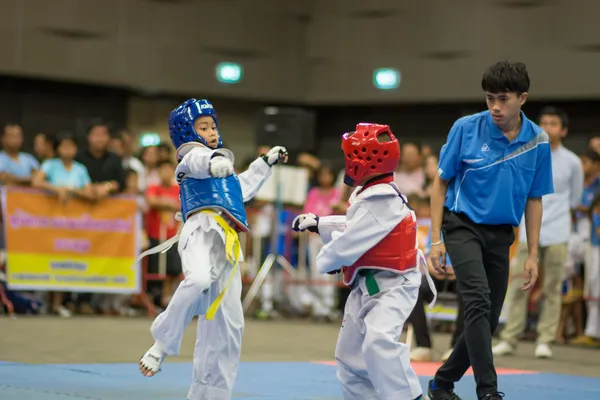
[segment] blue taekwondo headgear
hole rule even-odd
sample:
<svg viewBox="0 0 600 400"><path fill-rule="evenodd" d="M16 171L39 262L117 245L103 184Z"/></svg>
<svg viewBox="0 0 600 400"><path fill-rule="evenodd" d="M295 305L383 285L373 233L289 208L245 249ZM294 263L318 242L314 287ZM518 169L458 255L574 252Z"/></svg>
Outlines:
<svg viewBox="0 0 600 400"><path fill-rule="evenodd" d="M200 136L194 129L194 121L198 118L204 116L209 116L213 118L218 129L218 123L215 111L213 106L208 100L204 99L199 100L192 98L186 101L171 112L168 121L169 131L171 140L175 148L177 149L184 144L192 142L198 142L208 146L207 141ZM222 147L222 140L219 134L217 149Z"/></svg>

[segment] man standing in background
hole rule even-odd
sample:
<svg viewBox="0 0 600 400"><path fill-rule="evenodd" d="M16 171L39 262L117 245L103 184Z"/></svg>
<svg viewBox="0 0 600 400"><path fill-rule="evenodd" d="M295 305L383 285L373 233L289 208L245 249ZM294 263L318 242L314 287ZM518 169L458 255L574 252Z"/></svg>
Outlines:
<svg viewBox="0 0 600 400"><path fill-rule="evenodd" d="M560 318L562 302L562 288L568 243L572 230L572 216L579 204L582 195L584 182L583 168L579 157L561 144L568 130L568 117L566 113L554 107L546 107L541 111L539 120L540 126L549 136L552 158L552 174L555 193L543 197L543 216L539 244L540 264L542 268L542 282L543 304L537 327L538 335L535 356L539 358L552 358L552 352L550 345L555 338ZM493 348L493 354L497 356L510 355L516 350L519 336L525 331L528 306L529 293L519 289L524 283L521 267L528 255L527 238L525 234L525 222L523 218L520 228L518 262L511 267L511 280L507 296L508 316L506 325L501 334L502 341Z"/></svg>
<svg viewBox="0 0 600 400"><path fill-rule="evenodd" d="M87 133L88 147L77 155L76 160L86 167L92 182L93 195L95 199L100 200L104 199L123 190L125 183L125 173L121 163L121 158L108 150L111 139L110 130L106 123L96 121L91 123ZM95 311L91 304L92 300L92 293L80 293L77 297L79 311L84 314L93 314Z"/></svg>

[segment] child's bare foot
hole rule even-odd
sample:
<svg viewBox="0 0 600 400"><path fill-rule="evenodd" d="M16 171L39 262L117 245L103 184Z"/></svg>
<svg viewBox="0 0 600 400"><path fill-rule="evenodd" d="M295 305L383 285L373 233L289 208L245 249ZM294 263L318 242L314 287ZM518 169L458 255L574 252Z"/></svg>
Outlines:
<svg viewBox="0 0 600 400"><path fill-rule="evenodd" d="M139 367L140 371L143 375L147 377L151 377L160 371L162 363L166 355L156 342L144 355L139 362Z"/></svg>

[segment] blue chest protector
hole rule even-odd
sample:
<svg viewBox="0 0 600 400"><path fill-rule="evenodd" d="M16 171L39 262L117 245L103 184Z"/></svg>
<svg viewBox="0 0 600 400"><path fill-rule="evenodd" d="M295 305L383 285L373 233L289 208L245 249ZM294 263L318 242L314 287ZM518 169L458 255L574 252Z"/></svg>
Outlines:
<svg viewBox="0 0 600 400"><path fill-rule="evenodd" d="M182 209L182 213L184 221L193 213L205 209L212 209L224 212L230 218L237 224L239 229L243 231L248 231L249 229L240 182L237 175L233 174L225 178L215 178L199 179L187 178L183 179L180 185L180 194Z"/></svg>

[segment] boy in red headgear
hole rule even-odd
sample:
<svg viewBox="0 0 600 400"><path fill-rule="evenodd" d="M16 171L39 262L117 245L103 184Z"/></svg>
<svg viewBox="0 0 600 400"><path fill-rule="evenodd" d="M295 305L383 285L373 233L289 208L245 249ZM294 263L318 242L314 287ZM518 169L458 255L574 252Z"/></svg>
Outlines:
<svg viewBox="0 0 600 400"><path fill-rule="evenodd" d="M416 217L393 181L393 174L400 159L399 143L387 125L360 123L354 132L343 134L342 147L345 159L345 183L355 189L350 198L346 216L319 216L312 214L300 214L293 222L293 229L297 231L307 230L318 233L325 245L317 256L317 265L321 273L342 273L344 283L353 289L346 303L344 318L336 347L337 375L341 383L345 400L385 399L420 399L423 392L417 376L410 365L410 348L399 340L404 324L414 308L421 282L421 269L426 268L423 255L418 249ZM427 274L429 284L435 296L435 288L431 279Z"/></svg>

